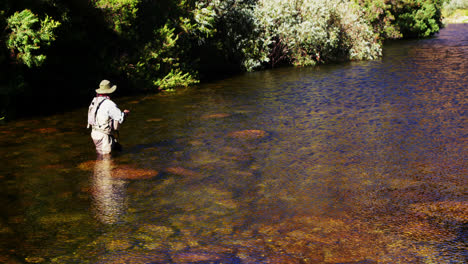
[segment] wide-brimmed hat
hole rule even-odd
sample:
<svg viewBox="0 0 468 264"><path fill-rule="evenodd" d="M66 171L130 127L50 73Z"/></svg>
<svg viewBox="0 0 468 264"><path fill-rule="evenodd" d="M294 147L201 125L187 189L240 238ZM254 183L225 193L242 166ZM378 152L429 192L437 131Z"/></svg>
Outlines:
<svg viewBox="0 0 468 264"><path fill-rule="evenodd" d="M99 89L96 89L96 93L101 94L110 94L114 92L117 88L116 84L111 87L111 85L110 81L106 80L102 80L99 86Z"/></svg>

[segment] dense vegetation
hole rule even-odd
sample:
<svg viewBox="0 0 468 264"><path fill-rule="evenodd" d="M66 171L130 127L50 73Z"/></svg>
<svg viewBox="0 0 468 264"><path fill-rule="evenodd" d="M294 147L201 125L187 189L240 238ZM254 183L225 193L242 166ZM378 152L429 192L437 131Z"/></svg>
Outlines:
<svg viewBox="0 0 468 264"><path fill-rule="evenodd" d="M28 114L41 113L48 110L57 111L65 107L86 104L100 80L106 77L119 84L119 92L124 93L158 90L190 85L209 78L216 78L228 74L287 65L305 66L334 61L375 59L381 56L382 44L385 39L428 37L438 32L442 24L441 10L445 0L200 0L68 0L3 0L0 4L0 115L9 117L23 113L28 109Z"/></svg>

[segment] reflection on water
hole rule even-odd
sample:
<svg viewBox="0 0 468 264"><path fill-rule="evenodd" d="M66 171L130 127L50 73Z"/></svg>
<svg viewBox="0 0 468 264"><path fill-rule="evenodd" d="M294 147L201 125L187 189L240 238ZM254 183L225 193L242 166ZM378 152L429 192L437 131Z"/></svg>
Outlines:
<svg viewBox="0 0 468 264"><path fill-rule="evenodd" d="M120 216L124 211L126 202L125 199L125 183L123 180L113 177L112 174L114 168L112 158L107 155L100 159L96 160L93 173L92 182L93 205L96 217L103 223L110 224L118 222Z"/></svg>
<svg viewBox="0 0 468 264"><path fill-rule="evenodd" d="M465 263L468 214L467 189L467 139L466 130L468 25L449 25L437 38L388 43L381 60L295 69L288 68L248 74L174 93L122 99L119 103L134 113L120 133L124 151L113 159L97 160L87 131L76 120L85 119L86 109L33 121L18 121L0 129L0 152L7 162L0 168L0 193L2 216L0 220L0 262L59 263Z"/></svg>

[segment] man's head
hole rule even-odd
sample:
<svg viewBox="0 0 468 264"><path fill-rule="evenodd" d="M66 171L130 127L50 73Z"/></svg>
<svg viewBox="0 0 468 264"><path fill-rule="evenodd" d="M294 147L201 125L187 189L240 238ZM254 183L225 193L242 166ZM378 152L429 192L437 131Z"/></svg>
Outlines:
<svg viewBox="0 0 468 264"><path fill-rule="evenodd" d="M110 81L106 80L102 80L99 86L99 89L96 89L96 93L99 94L110 94L114 92L117 88L116 84L111 87L111 85Z"/></svg>

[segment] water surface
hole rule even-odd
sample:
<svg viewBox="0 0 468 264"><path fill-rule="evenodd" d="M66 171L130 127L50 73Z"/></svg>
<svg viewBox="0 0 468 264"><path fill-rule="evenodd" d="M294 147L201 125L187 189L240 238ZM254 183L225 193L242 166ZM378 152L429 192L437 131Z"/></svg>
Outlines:
<svg viewBox="0 0 468 264"><path fill-rule="evenodd" d="M246 74L172 93L116 99L120 107L133 111L120 133L124 151L109 160L97 160L86 124L86 108L45 118L15 121L0 127L0 151L3 161L0 170L0 262L13 263L464 263L466 256L468 212L467 191L467 92L468 24L448 25L436 38L387 43L382 60L318 66L313 68L285 68Z"/></svg>

